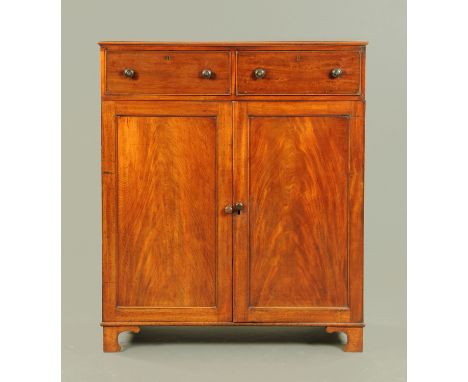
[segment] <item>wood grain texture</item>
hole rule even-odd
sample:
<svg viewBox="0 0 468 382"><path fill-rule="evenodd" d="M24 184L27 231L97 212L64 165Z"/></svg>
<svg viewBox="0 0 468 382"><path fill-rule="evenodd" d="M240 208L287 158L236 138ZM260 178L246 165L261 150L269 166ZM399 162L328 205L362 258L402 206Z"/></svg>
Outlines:
<svg viewBox="0 0 468 382"><path fill-rule="evenodd" d="M230 69L230 52L185 52L163 51L121 51L117 52L109 51L106 55L106 94L161 94L165 95L176 94L229 94L231 86ZM202 78L201 73L203 69L210 69L214 73L211 79ZM128 78L123 75L124 68L129 68L135 71L135 78Z"/></svg>
<svg viewBox="0 0 468 382"><path fill-rule="evenodd" d="M364 331L362 327L346 327L344 326L340 327L332 326L325 329L329 333L341 332L346 334L347 338L347 343L344 348L345 352L363 352L363 333Z"/></svg>
<svg viewBox="0 0 468 382"><path fill-rule="evenodd" d="M234 143L234 192L238 200L248 200L246 212L235 218L234 233L235 321L244 322L332 321L349 323L351 316L360 316L354 311L361 308L362 291L355 286L353 290L348 289L348 262L360 259L360 252L355 247L352 260L348 239L350 214L355 213L348 208L349 201L357 196L348 187L350 163L360 164L363 157L360 153L362 148L350 150L349 146L352 139L360 146L359 135L355 137L355 120L361 111L352 102L248 103L235 104ZM356 167L354 176L362 176L362 171Z"/></svg>
<svg viewBox="0 0 468 382"><path fill-rule="evenodd" d="M216 305L216 160L216 119L211 117L151 117L129 116L117 118L118 134L118 178L117 182L118 208L118 264L119 274L118 305L122 307L135 306L148 307L211 307Z"/></svg>
<svg viewBox="0 0 468 382"><path fill-rule="evenodd" d="M347 263L348 143L349 118L336 116L317 116L300 117L286 116L263 117L257 116L249 120L249 199L250 253L249 306L254 307L347 307Z"/></svg>
<svg viewBox="0 0 468 382"><path fill-rule="evenodd" d="M202 320L224 321L232 318L232 245L231 240L232 216L223 214L223 206L232 201L232 131L231 105L214 103L112 103L104 105L103 134L106 147L103 151L103 160L107 169L103 174L104 205L106 209L103 226L104 266L104 320L159 319L167 321Z"/></svg>
<svg viewBox="0 0 468 382"><path fill-rule="evenodd" d="M118 339L119 334L126 331L130 331L134 333L139 333L141 329L137 326L133 325L129 325L125 326L109 326L103 327L103 352L120 352L121 350Z"/></svg>
<svg viewBox="0 0 468 382"><path fill-rule="evenodd" d="M339 94L358 95L360 91L360 52L342 52L338 51L326 52L312 51L290 52L237 52L237 94L241 95L246 94L269 95L278 94ZM261 79L256 79L253 75L253 71L257 68L265 68L266 76ZM341 68L344 72L339 78L331 78L330 73L333 68Z"/></svg>

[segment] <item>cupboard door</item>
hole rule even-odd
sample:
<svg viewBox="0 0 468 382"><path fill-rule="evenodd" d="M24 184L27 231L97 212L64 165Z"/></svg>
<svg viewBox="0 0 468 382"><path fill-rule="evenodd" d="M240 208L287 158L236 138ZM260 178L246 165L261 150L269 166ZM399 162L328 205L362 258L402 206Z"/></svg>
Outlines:
<svg viewBox="0 0 468 382"><path fill-rule="evenodd" d="M234 273L235 277L234 306L234 320L240 322L362 322L362 291L363 135L363 105L359 102L240 102L235 105L234 146L234 199L245 203L245 208L234 220Z"/></svg>
<svg viewBox="0 0 468 382"><path fill-rule="evenodd" d="M103 105L102 179L103 183L103 286L104 292L103 311L104 321L212 322L232 320L232 216L224 213L224 206L232 202L232 103L105 101Z"/></svg>

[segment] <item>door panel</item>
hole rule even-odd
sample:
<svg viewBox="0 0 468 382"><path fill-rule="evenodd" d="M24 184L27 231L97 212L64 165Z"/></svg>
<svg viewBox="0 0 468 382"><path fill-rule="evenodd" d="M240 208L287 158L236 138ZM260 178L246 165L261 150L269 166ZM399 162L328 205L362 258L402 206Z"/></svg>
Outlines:
<svg viewBox="0 0 468 382"><path fill-rule="evenodd" d="M250 181L249 185L250 267L250 302L251 306L277 307L346 306L347 278L346 266L347 232L346 220L347 206L348 120L342 117L302 116L298 117L271 117L253 118L249 125L249 154Z"/></svg>
<svg viewBox="0 0 468 382"><path fill-rule="evenodd" d="M342 322L351 320L349 277L349 229L350 177L351 153L350 145L352 132L361 126L353 122L357 117L353 103L292 103L240 103L236 105L236 122L234 135L235 159L235 199L247 202L245 213L235 217L234 225L235 281L235 321L284 322ZM353 255L353 260L357 259L357 251Z"/></svg>
<svg viewBox="0 0 468 382"><path fill-rule="evenodd" d="M106 106L113 109L105 121L105 134L115 134L115 162L110 167L115 169L115 174L103 173L103 177L114 176L115 193L109 197L115 197L116 203L115 219L105 223L116 229L115 249L106 255L115 265L108 287L110 296L105 309L106 320L185 321L230 321L232 317L232 217L223 213L223 206L232 201L232 138L231 105L227 103L148 102L138 106L130 102L117 102Z"/></svg>
<svg viewBox="0 0 468 382"><path fill-rule="evenodd" d="M118 207L118 243L119 253L118 262L119 272L118 306L177 306L181 307L200 306L208 307L216 305L215 275L216 255L215 247L216 237L216 197L215 193L216 171L215 149L216 145L216 119L209 117L138 117L118 117L117 123L118 135L118 179L117 183Z"/></svg>

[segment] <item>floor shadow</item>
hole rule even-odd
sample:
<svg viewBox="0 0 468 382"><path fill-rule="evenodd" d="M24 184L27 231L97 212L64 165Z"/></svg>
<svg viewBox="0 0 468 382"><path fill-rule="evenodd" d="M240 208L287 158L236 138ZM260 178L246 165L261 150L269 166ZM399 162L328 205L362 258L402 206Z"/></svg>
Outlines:
<svg viewBox="0 0 468 382"><path fill-rule="evenodd" d="M138 344L151 343L155 344L182 343L194 343L199 344L208 343L245 344L277 343L289 343L326 344L340 347L345 343L338 333L327 334L324 328L314 327L222 327L214 327L141 327L141 332L137 335L132 336L131 343Z"/></svg>

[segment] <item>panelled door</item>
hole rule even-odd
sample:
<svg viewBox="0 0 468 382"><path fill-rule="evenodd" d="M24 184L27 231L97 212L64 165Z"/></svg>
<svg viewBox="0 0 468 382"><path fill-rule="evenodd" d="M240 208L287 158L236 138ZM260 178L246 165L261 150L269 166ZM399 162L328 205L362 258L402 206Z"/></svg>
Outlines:
<svg viewBox="0 0 468 382"><path fill-rule="evenodd" d="M102 154L103 210L103 272L104 320L110 322L140 321L195 322L227 322L232 320L232 216L224 213L224 204L232 202L232 104L228 102L104 101L102 105L103 119Z"/></svg>
<svg viewBox="0 0 468 382"><path fill-rule="evenodd" d="M240 102L235 104L234 143L234 198L246 205L241 213L234 218L234 322L360 322L362 306L362 241L364 132L362 102Z"/></svg>

